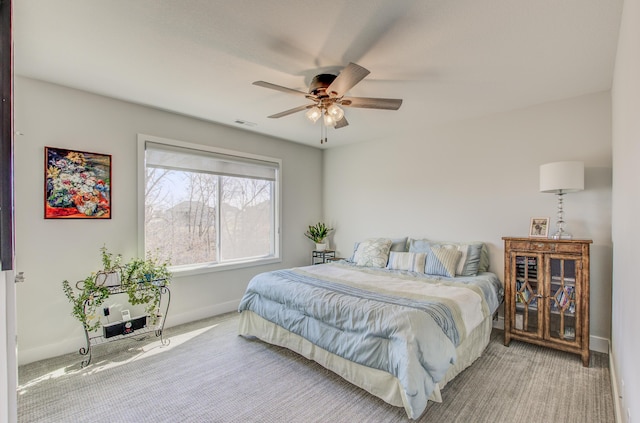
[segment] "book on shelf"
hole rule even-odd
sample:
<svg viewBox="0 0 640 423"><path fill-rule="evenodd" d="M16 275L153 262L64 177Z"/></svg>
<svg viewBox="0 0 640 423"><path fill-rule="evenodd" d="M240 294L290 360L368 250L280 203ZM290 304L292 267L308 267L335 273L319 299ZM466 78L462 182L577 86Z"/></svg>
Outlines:
<svg viewBox="0 0 640 423"><path fill-rule="evenodd" d="M574 287L570 286L566 286L562 291L558 299L558 303L561 308L565 309L567 304L567 303L576 301L575 300L575 291Z"/></svg>

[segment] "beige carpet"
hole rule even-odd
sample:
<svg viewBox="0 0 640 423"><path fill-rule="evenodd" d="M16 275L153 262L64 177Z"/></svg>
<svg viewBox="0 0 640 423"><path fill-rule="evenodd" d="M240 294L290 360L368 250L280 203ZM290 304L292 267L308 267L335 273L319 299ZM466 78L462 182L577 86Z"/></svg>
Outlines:
<svg viewBox="0 0 640 423"><path fill-rule="evenodd" d="M315 363L287 350L237 336L238 315L233 313L166 330L172 344L162 348L154 337L144 341L120 341L95 348L92 365L80 370L78 354L72 354L19 367L18 403L20 422L353 422L402 422L408 420L403 409L391 406L348 383ZM593 352L590 368L584 368L577 356L514 341L509 348L502 346L502 332L494 331L491 342L483 356L445 388L442 404L431 404L420 420L426 422L614 422L607 356Z"/></svg>

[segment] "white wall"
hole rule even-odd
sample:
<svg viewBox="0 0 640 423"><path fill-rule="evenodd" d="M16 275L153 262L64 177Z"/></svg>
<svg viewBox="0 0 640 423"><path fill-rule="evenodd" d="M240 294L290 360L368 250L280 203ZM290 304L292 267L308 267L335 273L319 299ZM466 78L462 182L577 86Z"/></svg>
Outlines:
<svg viewBox="0 0 640 423"><path fill-rule="evenodd" d="M312 245L303 235L305 228L321 218L321 199L315 191L322 176L322 152L318 149L215 124L29 79L17 77L15 87L15 129L24 135L16 136L15 154L16 248L17 269L25 274L26 282L17 287L17 308L20 364L77 350L83 345L84 336L79 323L70 315L71 307L63 293L61 282L65 279L76 282L100 267L99 248L104 245L128 258L137 255L137 216L136 153L138 133L209 145L282 159L283 225L282 263L188 277L173 278L172 297L167 326L210 316L235 309L252 275L265 270L309 264ZM45 146L75 149L112 155L112 171L113 217L109 220L44 220L43 215L44 180L43 171Z"/></svg>
<svg viewBox="0 0 640 423"><path fill-rule="evenodd" d="M637 269L638 251L638 241L640 237L640 121L638 113L640 109L640 0L625 0L615 67L612 95L613 125L613 219L612 236L614 249L613 268L612 363L618 392L622 397L620 406L623 422L640 421L640 352L640 330L637 322L638 300L640 296L640 286Z"/></svg>
<svg viewBox="0 0 640 423"><path fill-rule="evenodd" d="M611 248L611 144L610 98L608 91L487 117L400 134L396 138L378 142L367 142L326 150L324 160L324 217L335 229L334 240L340 255L350 255L354 241L373 236L428 238L440 240L485 241L490 247L492 269L503 279L503 236L527 236L531 217L548 216L555 222L556 196L538 191L539 165L558 160L580 160L585 162L585 190L565 197L565 215L568 229L575 237L592 239L591 286L591 323L592 349L607 351L610 334Z"/></svg>

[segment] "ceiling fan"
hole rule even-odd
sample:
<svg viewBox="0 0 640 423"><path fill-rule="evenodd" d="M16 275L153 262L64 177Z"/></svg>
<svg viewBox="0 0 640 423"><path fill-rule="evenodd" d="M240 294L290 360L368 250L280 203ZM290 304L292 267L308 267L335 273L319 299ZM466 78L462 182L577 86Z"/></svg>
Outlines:
<svg viewBox="0 0 640 423"><path fill-rule="evenodd" d="M370 71L354 63L349 63L338 75L328 74L315 75L310 84L308 93L263 81L254 81L255 85L305 97L313 103L300 106L268 116L270 118L279 118L306 110L306 117L315 123L321 116L323 120L323 128L325 132L321 133L321 144L327 141L326 136L326 127L342 128L349 124L344 115L344 111L340 106L347 107L366 108L388 110L398 110L402 103L402 99L397 99L362 97L344 97L347 92L368 75Z"/></svg>

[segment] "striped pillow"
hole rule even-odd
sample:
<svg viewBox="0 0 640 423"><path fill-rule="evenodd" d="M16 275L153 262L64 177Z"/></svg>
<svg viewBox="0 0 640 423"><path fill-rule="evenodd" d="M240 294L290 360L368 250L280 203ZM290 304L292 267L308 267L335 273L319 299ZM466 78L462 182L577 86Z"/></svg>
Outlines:
<svg viewBox="0 0 640 423"><path fill-rule="evenodd" d="M426 261L426 253L421 253L399 252L391 251L389 257L389 261L386 268L393 270L404 270L422 273L425 267Z"/></svg>
<svg viewBox="0 0 640 423"><path fill-rule="evenodd" d="M454 277L456 273L456 269L462 255L462 252L457 249L442 247L431 247L426 259L425 274L450 277Z"/></svg>

